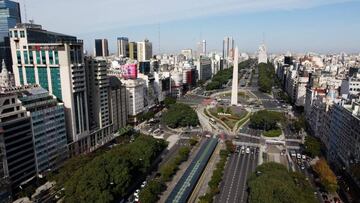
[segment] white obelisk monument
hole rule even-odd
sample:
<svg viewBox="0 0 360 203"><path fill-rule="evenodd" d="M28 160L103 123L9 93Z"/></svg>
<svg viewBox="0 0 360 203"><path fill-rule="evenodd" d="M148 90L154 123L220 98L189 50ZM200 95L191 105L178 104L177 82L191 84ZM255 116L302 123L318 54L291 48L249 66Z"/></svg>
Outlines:
<svg viewBox="0 0 360 203"><path fill-rule="evenodd" d="M238 62L238 49L236 46L234 55L233 70L232 87L231 101L231 105L233 105L237 106L238 102Z"/></svg>

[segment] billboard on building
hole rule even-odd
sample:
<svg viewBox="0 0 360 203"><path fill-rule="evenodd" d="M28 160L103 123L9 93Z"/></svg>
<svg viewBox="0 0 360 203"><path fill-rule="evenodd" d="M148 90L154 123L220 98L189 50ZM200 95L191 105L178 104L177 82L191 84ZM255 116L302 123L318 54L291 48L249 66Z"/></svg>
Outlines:
<svg viewBox="0 0 360 203"><path fill-rule="evenodd" d="M135 64L126 64L122 66L122 77L125 79L137 79L137 65Z"/></svg>

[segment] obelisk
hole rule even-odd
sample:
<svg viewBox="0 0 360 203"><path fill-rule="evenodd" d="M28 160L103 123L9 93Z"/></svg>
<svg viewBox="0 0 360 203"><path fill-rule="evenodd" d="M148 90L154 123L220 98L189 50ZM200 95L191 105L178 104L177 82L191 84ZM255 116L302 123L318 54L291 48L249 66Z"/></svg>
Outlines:
<svg viewBox="0 0 360 203"><path fill-rule="evenodd" d="M232 87L231 101L231 105L233 105L237 106L238 102L238 49L236 46L234 55L233 70Z"/></svg>

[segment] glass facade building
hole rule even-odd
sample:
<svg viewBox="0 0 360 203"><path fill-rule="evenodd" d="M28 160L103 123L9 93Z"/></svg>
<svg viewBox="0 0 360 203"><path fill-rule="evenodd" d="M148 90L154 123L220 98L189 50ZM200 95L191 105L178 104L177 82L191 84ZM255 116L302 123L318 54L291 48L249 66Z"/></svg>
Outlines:
<svg viewBox="0 0 360 203"><path fill-rule="evenodd" d="M10 46L9 37L9 29L15 27L17 23L21 23L21 19L20 8L19 3L8 0L0 0L0 60L4 59L7 67L12 73L12 63ZM19 34L23 34L25 33L21 33Z"/></svg>

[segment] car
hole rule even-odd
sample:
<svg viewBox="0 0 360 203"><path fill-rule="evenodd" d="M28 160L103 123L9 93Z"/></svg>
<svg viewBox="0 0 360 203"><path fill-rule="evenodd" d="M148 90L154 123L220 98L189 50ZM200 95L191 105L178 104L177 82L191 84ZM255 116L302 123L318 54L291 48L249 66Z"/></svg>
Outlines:
<svg viewBox="0 0 360 203"><path fill-rule="evenodd" d="M241 152L241 154L244 154L245 152L246 151L242 149Z"/></svg>
<svg viewBox="0 0 360 203"><path fill-rule="evenodd" d="M144 188L146 186L147 182L145 181L143 181L142 185L141 183L141 188Z"/></svg>
<svg viewBox="0 0 360 203"><path fill-rule="evenodd" d="M306 160L306 156L304 155L302 155L302 159L305 160Z"/></svg>
<svg viewBox="0 0 360 203"><path fill-rule="evenodd" d="M246 153L249 154L250 152L250 148L248 148L250 147L246 148Z"/></svg>
<svg viewBox="0 0 360 203"><path fill-rule="evenodd" d="M135 197L134 200L135 203L138 203L139 201L139 197Z"/></svg>
<svg viewBox="0 0 360 203"><path fill-rule="evenodd" d="M301 154L299 153L297 153L297 158L300 159L301 159Z"/></svg>
<svg viewBox="0 0 360 203"><path fill-rule="evenodd" d="M303 171L305 168L305 167L302 163L301 168Z"/></svg>

